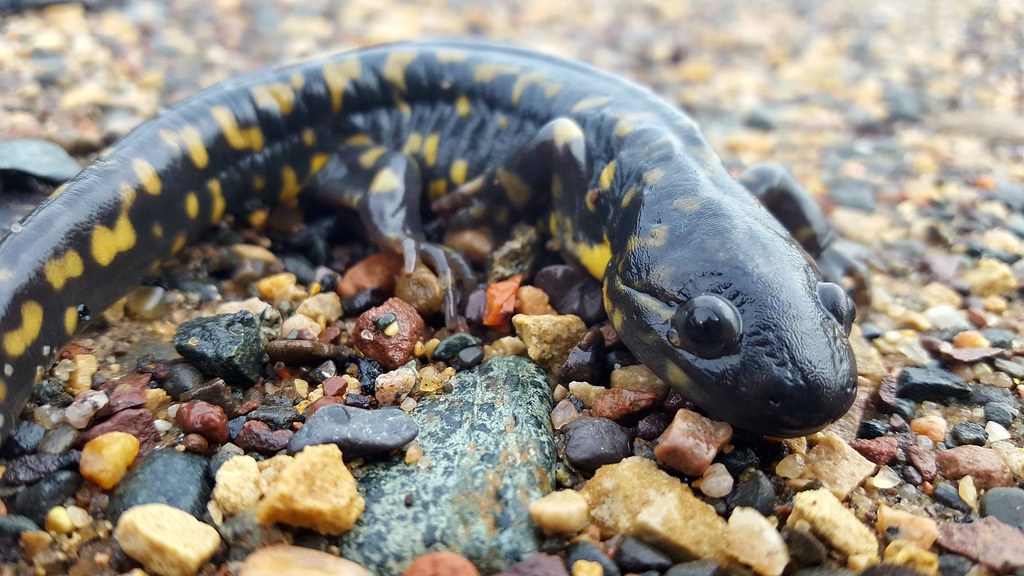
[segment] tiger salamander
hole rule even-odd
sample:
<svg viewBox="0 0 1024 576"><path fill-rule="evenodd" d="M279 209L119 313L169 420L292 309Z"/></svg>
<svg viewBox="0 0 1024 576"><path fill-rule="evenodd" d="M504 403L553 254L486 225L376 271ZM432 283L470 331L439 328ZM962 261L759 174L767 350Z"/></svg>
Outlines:
<svg viewBox="0 0 1024 576"><path fill-rule="evenodd" d="M472 42L423 41L361 49L247 74L204 90L147 121L63 185L0 242L0 430L5 437L37 382L85 320L86 311L102 311L228 213L242 214L262 206L314 198L357 211L373 242L404 256L407 268L422 259L439 275L446 290L444 310L449 320L456 316L457 281L470 274L460 256L424 238L421 210L425 196L445 226L505 228L522 219L541 218L567 256L602 282L607 316L627 347L654 372L712 416L753 432L796 437L819 429L843 415L855 398L856 368L848 337L856 307L838 283L823 280L815 261L848 270L835 256L830 231L812 199L777 166L756 166L737 181L730 176L691 118L642 87L592 67L523 49Z"/></svg>

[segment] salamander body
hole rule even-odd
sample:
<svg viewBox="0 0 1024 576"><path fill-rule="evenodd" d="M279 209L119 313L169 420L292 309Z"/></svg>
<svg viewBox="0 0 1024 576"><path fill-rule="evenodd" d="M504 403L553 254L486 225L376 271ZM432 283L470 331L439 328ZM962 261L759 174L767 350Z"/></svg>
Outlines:
<svg viewBox="0 0 1024 576"><path fill-rule="evenodd" d="M788 437L816 430L842 415L853 401L857 372L847 337L854 311L843 290L822 279L812 259L756 198L728 174L691 119L644 88L588 66L516 48L465 42L414 42L358 50L257 72L223 82L179 103L139 127L64 185L0 242L0 430L6 435L39 377L80 327L86 311L100 312L225 215L317 195L359 212L375 243L405 255L408 264L424 258L451 287L445 313L454 314L453 279L460 274L460 259L423 239L419 198L428 197L444 223L454 226L507 227L511 221L542 215L566 254L603 283L607 316L631 351L660 376L711 415L749 430Z"/></svg>

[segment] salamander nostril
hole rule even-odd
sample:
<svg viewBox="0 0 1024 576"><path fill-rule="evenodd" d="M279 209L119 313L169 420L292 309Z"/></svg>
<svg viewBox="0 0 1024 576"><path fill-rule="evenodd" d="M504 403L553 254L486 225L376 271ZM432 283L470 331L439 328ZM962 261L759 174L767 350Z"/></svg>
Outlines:
<svg viewBox="0 0 1024 576"><path fill-rule="evenodd" d="M771 407L776 409L780 407L781 403L777 396L769 396L768 398L768 402Z"/></svg>
<svg viewBox="0 0 1024 576"><path fill-rule="evenodd" d="M823 309L829 313L844 329L845 334L849 334L854 319L856 315L856 308L852 300L842 287L834 283L828 282L819 282L817 288L817 294L819 302Z"/></svg>

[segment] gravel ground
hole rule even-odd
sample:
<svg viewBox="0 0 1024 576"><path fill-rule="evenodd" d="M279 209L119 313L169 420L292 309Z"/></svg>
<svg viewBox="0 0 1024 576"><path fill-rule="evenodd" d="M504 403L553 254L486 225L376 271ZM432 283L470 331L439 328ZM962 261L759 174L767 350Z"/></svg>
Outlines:
<svg viewBox="0 0 1024 576"><path fill-rule="evenodd" d="M704 418L635 369L613 371L610 389L559 384L552 413L558 491L530 508L532 519L547 535L531 546L566 559L573 574L662 573L673 563L698 557L767 576L803 570L941 574L1014 573L1024 569L1024 384L1024 259L1024 5L1017 1L790 2L692 1L601 2L465 2L184 0L55 7L0 15L0 140L37 137L57 142L84 163L160 108L240 72L337 48L422 37L478 37L504 41L583 60L638 80L692 113L727 166L737 170L764 159L784 163L821 202L841 234L868 247L874 290L870 310L862 310L852 336L861 376L860 401L830 433L782 443L751 438ZM363 365L349 377L288 370L337 351L282 344L272 352L279 380L244 398L212 400L218 390L183 401L169 384L193 377L161 359L174 355L169 343L183 321L232 309L208 298L211 285L229 302L259 295L290 320L298 308L332 305L274 274L297 266L282 256L239 243L279 249L273 232L240 227L184 252L157 283L104 315L104 322L71 345L48 379L59 389L25 414L49 432L26 448L8 447L0 455L0 562L4 573L122 573L144 564L153 574L153 524L176 526L204 574L229 574L254 548L286 541L351 557L350 547L326 537L349 530L360 486L371 513L376 505L368 487L389 473L346 457L357 481L323 498L335 523L322 524L273 499L308 490L322 469L346 476L339 456L324 450L293 458L273 455L297 437L298 408L360 387L365 403L401 406L369 418L392 436L352 440L355 452L405 445L409 421L427 409L427 381L449 394L451 372L480 362L477 342L444 363L427 362L436 325L413 331L417 368L406 374L383 359L384 380L369 378ZM141 435L126 415L116 426L89 425L89 387L102 391L104 405L120 393L125 404L111 412L149 418ZM172 503L192 514L131 506L153 499L139 494L170 474L193 491ZM249 574L327 560L280 547L246 564ZM472 574L457 558L436 554L418 562L414 573ZM334 346L360 330L348 308L322 346ZM287 524L313 530L273 530L226 519L256 505L259 524ZM79 457L70 445L111 430L128 430L140 440L111 435ZM350 245L334 252L333 268L343 273L367 251ZM236 458L211 490L205 455L219 465L244 450L253 461ZM419 470L430 470L423 437L403 454ZM533 330L583 334L565 315ZM256 409L258 416L221 429L210 421ZM136 464L127 477L89 469L90 455L108 468ZM545 555L519 574L559 574ZM473 546L452 546L488 573L504 566L477 561ZM179 446L178 457L142 458L164 443ZM35 477L23 462L45 452L51 459ZM712 574L706 565L685 563L671 574ZM63 442L53 430L75 419L85 419ZM615 454L595 453L596 438L623 447ZM218 434L230 434L238 452L216 449ZM706 462L694 464L693 444L711 451ZM651 515L676 505L685 520ZM397 304L378 314L419 316ZM420 379L416 393L401 392L407 377ZM64 391L79 393L73 405L55 399ZM337 574L360 573L354 565L337 565ZM527 346L531 327L516 325ZM520 307L537 296L519 291ZM483 391L467 402L491 402Z"/></svg>

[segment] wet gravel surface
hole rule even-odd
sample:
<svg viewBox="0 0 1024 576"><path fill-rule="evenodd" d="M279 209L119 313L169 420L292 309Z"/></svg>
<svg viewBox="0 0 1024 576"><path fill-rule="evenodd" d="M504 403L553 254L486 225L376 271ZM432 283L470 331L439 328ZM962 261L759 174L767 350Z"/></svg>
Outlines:
<svg viewBox="0 0 1024 576"><path fill-rule="evenodd" d="M626 574L910 574L1014 573L1024 570L1024 299L1024 6L1018 2L791 2L784 6L731 0L552 3L183 0L59 6L0 15L0 140L50 139L83 164L162 107L237 73L342 47L421 37L483 37L573 57L638 80L693 114L727 166L738 172L757 161L780 161L818 198L841 236L865 245L874 289L852 332L861 384L853 410L822 434L784 441L760 438L710 419L638 364L605 323L597 284L568 268L527 229L520 229L489 266L478 260L481 289L469 295L466 311L475 338L448 333L437 313L437 280L426 268L402 278L399 263L362 242L337 242L320 226L282 208L221 226L203 243L187 248L148 285L133 292L74 341L39 385L11 438L0 449L0 564L3 574L117 574L145 568L149 573L284 574L328 566L337 574L387 573ZM0 213L11 214L75 168L58 149L0 146ZM546 370L551 389L533 365L505 355L529 356ZM451 244L479 250L478 237L466 234ZM4 173L13 161L36 178ZM498 398L517 398L518 413ZM175 551L158 546L173 536Z"/></svg>

